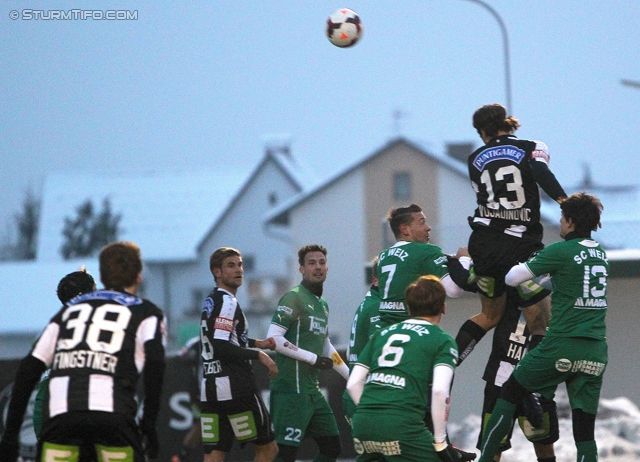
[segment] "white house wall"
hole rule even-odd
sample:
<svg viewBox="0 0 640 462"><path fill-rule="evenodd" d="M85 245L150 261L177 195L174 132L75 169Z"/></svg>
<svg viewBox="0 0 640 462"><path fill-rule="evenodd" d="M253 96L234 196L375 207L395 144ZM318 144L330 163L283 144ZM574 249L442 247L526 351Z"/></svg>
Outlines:
<svg viewBox="0 0 640 462"><path fill-rule="evenodd" d="M269 275L286 278L288 266L287 261L290 248L288 242L272 238L265 234L261 218L273 205L269 205L269 195L273 193L277 196L279 203L291 197L298 192L297 188L276 164L272 159L262 165L243 192L217 224L212 221L212 217L221 216L223 210L211 210L211 214L203 214L202 219L216 226L215 231L202 243L196 260L166 263L158 262L146 263L143 275L144 283L144 296L150 299L164 310L169 320L170 342L176 340L176 328L182 322L196 319L197 312L206 295L215 285L209 269L209 257L216 248L226 246L238 248L244 255L254 254L256 265L254 271L247 271L245 275L247 279L254 275ZM238 298L241 304L246 307L248 302L245 284L238 292ZM236 187L237 193L245 183L238 182ZM215 178L211 178L211 188L215 189ZM141 248L143 259L145 255L145 249Z"/></svg>
<svg viewBox="0 0 640 462"><path fill-rule="evenodd" d="M292 210L290 220L292 241L289 248L294 253L290 270L294 285L299 283L301 278L297 261L297 250L306 244L320 244L327 248L329 273L324 288L324 296L328 301L330 312L329 328L332 340L337 347L346 347L353 315L365 294L368 286L365 282L363 263L369 259L365 253L364 230L364 173L362 169L357 169L335 183L330 185L320 194L316 194Z"/></svg>
<svg viewBox="0 0 640 462"><path fill-rule="evenodd" d="M209 257L214 250L222 246L228 246L236 248L242 252L245 258L250 255L254 256L255 266L253 270L245 270L245 282L252 277L274 277L287 278L289 265L287 260L291 258L289 242L270 236L262 225L262 216L271 209L297 193L297 189L272 161L265 164L233 206L226 214L213 233L203 243L198 261L192 268L184 284L178 288L191 298L193 290L212 289L214 285L213 278L209 270ZM247 283L239 289L237 296L241 305L248 306ZM278 202L273 205L269 203L269 196L273 193L277 194ZM263 335L267 332L255 332L257 336Z"/></svg>

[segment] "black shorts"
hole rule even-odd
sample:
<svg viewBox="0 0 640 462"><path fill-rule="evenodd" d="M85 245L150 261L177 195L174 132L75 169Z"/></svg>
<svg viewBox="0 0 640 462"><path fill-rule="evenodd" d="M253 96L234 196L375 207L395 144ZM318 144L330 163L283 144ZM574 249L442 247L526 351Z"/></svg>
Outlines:
<svg viewBox="0 0 640 462"><path fill-rule="evenodd" d="M51 444L70 446L77 446L80 451L79 462L98 461L96 453L96 445L117 448L127 447L133 454L134 462L144 462L145 458L143 452L140 433L137 425L134 419L116 413L95 411L73 411L56 416L46 421L43 425L38 444L38 455L36 460L42 460L41 454L44 445Z"/></svg>
<svg viewBox="0 0 640 462"><path fill-rule="evenodd" d="M559 438L559 426L555 401L539 397L540 404L543 410L543 415L544 423L542 428L536 429L532 428L523 415L524 411L518 406L515 413L513 423L509 432L500 443L499 452L505 451L511 448L510 442L516 419L526 438L533 443L545 444L546 445L555 443ZM496 402L500 395L502 388L496 385L487 383L485 387L481 427L477 443L477 448L481 449L484 428L488 422Z"/></svg>
<svg viewBox="0 0 640 462"><path fill-rule="evenodd" d="M504 279L509 270L514 266L529 259L534 253L544 249L543 242L525 237L520 238L488 227L473 230L469 239L468 250L473 262L473 271L475 275L489 280L488 284L479 284L479 291L484 295L490 298L500 297L506 290Z"/></svg>
<svg viewBox="0 0 640 462"><path fill-rule="evenodd" d="M258 445L265 445L275 440L272 422L266 407L259 394L255 394L239 397L226 401L200 403L201 411L200 422L204 453L208 454L215 450L227 453L231 450L235 438L242 446L249 442Z"/></svg>

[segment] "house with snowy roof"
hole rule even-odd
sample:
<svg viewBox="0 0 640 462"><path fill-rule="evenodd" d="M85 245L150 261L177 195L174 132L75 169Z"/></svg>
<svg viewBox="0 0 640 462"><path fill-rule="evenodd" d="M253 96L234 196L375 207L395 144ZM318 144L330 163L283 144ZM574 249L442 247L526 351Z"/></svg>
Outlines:
<svg viewBox="0 0 640 462"><path fill-rule="evenodd" d="M9 279L19 279L24 271L44 275L41 282L33 281L27 290L17 290L10 305L22 308L0 310L0 333L20 332L20 338L31 338L44 327L59 305L55 295L56 283L62 276L84 264L94 276L100 288L98 264L95 257L65 261L61 252L65 219L74 216L77 207L88 200L98 204L108 197L113 213L121 216L118 239L133 241L140 246L144 264L141 294L154 302L164 310L169 322L170 339L177 347L186 335L196 334L202 303L215 284L209 269L209 255L220 246L236 247L243 252L245 267L245 285L238 295L241 305L250 311L271 309L278 297L277 292L287 285L289 246L277 236L269 235L261 225L261 217L267 212L303 190L312 180L293 158L287 146L267 148L264 156L252 172L229 163L214 171L154 171L129 173L115 172L74 173L60 172L49 174L43 186L39 237L36 262L10 263L0 265L0 277L3 273ZM179 327L185 323L191 327L183 336Z"/></svg>

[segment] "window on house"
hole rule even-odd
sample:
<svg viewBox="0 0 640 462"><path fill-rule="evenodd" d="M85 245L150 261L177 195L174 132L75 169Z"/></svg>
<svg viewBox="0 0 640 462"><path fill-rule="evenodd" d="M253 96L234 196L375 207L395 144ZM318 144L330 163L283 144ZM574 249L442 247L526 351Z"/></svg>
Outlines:
<svg viewBox="0 0 640 462"><path fill-rule="evenodd" d="M411 176L409 172L395 172L394 175L393 185L394 191L394 199L399 200L411 200Z"/></svg>
<svg viewBox="0 0 640 462"><path fill-rule="evenodd" d="M372 281L373 273L373 266L372 268L371 264L367 264L364 269L365 269L365 285L370 285Z"/></svg>
<svg viewBox="0 0 640 462"><path fill-rule="evenodd" d="M277 204L278 200L277 195L275 192L271 192L268 197L268 201L270 206L273 206Z"/></svg>
<svg viewBox="0 0 640 462"><path fill-rule="evenodd" d="M243 254L242 259L243 267L245 272L251 272L255 270L255 257L256 256L252 255Z"/></svg>
<svg viewBox="0 0 640 462"><path fill-rule="evenodd" d="M381 248L385 249L392 246L396 241L395 237L392 232L388 222L386 219L383 219L381 224L382 228L380 244Z"/></svg>

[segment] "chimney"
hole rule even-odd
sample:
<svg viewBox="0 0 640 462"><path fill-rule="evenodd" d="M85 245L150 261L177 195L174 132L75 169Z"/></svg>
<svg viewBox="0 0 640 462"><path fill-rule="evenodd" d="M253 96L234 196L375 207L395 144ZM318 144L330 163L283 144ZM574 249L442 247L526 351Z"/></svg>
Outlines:
<svg viewBox="0 0 640 462"><path fill-rule="evenodd" d="M262 138L266 155L267 154L272 154L279 153L283 154L292 160L291 145L292 139L292 135L288 134L270 134L264 136Z"/></svg>

